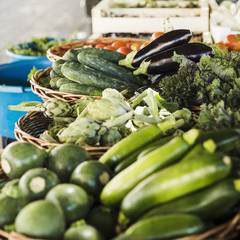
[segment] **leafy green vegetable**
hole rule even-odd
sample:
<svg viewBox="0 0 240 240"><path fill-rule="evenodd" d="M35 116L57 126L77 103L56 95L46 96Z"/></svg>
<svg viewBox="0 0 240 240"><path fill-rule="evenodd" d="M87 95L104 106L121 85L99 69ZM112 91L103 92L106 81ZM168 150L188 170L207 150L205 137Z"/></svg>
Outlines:
<svg viewBox="0 0 240 240"><path fill-rule="evenodd" d="M71 41L71 39L62 40L58 39L51 40L49 37L38 38L33 36L30 42L24 42L18 45L15 45L11 44L8 48L9 51L15 54L33 56L46 56L46 53L48 49L53 47L56 46L64 44L62 43L67 43Z"/></svg>
<svg viewBox="0 0 240 240"><path fill-rule="evenodd" d="M177 102L182 107L199 106L204 103L216 105L219 101L223 100L225 107L233 110L234 111L240 109L240 53L234 51L223 54L222 52L216 51L215 56L211 57L206 55L201 56L200 63L196 64L182 56L175 54L173 59L181 64L177 74L165 77L160 83L162 88L161 96L168 102Z"/></svg>

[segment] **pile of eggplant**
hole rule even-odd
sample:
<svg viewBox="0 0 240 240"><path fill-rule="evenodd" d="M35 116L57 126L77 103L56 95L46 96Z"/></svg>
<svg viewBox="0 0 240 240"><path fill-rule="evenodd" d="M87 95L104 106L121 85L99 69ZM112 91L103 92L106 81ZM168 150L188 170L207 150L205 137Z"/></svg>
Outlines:
<svg viewBox="0 0 240 240"><path fill-rule="evenodd" d="M213 56L214 52L211 47L202 43L191 43L192 34L190 30L186 29L178 29L166 33L157 38L151 42L145 47L137 51L134 51L130 53L123 59L119 61L119 65L122 65L131 68L136 69L134 72L135 75L144 74L149 76L149 81L153 84L160 81L163 77L175 74L178 70L180 64L172 59L174 53L185 56L188 59L194 62L198 62L203 54Z"/></svg>

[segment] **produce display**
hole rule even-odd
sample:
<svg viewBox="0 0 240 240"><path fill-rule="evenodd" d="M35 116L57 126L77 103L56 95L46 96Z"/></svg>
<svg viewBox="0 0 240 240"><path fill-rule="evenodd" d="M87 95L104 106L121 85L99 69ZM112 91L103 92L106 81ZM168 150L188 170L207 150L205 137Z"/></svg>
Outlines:
<svg viewBox="0 0 240 240"><path fill-rule="evenodd" d="M39 134L39 139L57 144L54 148L41 149L29 142L15 142L8 145L3 151L1 157L1 166L5 175L9 178L0 191L0 227L6 231L15 231L29 238L44 239L72 240L76 239L119 240L185 239L200 234L202 239L206 239L203 234L210 231L212 239L218 239L216 228L227 229L227 224L239 211L240 189L240 180L239 81L240 52L234 51L223 51L217 46L191 42L192 34L188 29L178 29L156 36L144 47L135 50L126 55L111 50L96 48L81 48L68 50L61 60L54 62L48 84L57 89L70 84L75 84L73 88L85 86L99 88L86 92L85 96L72 103L53 98L43 103L35 102L23 102L15 106L9 106L11 110L30 111L39 111L52 120L51 124ZM109 148L98 160L92 160L90 154L82 146L108 146ZM94 97L97 90L100 94L99 98Z"/></svg>

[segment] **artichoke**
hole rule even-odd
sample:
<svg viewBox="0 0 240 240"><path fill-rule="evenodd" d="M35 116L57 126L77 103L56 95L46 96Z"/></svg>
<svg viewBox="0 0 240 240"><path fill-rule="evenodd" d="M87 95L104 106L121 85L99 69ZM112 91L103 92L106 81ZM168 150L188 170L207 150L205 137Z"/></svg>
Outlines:
<svg viewBox="0 0 240 240"><path fill-rule="evenodd" d="M77 100L75 104L72 107L72 111L73 109L71 116L73 117L77 117L86 107L89 103L94 101L94 98L92 97L84 97L82 98Z"/></svg>
<svg viewBox="0 0 240 240"><path fill-rule="evenodd" d="M70 104L59 99L55 98L52 98L47 101L48 102L43 103L37 102L23 102L17 105L11 105L7 107L11 110L24 111L37 111L42 112L47 116L52 118L55 117L65 117L70 115L72 111L72 108Z"/></svg>
<svg viewBox="0 0 240 240"><path fill-rule="evenodd" d="M41 108L41 111L44 112L45 115L52 118L53 117L65 117L69 115L71 113L72 109L71 105L68 103L63 101L56 98L52 98L45 102Z"/></svg>
<svg viewBox="0 0 240 240"><path fill-rule="evenodd" d="M106 133L105 134L101 136L100 141L100 145L105 146L112 146L118 142L122 139L122 136L119 131L118 128L114 127L109 129L108 129Z"/></svg>
<svg viewBox="0 0 240 240"><path fill-rule="evenodd" d="M95 145L99 142L100 138L100 134L104 134L106 130L100 126L102 125L92 119L85 117L81 118L78 118L66 128L58 134L58 137L61 143L74 143L82 145Z"/></svg>

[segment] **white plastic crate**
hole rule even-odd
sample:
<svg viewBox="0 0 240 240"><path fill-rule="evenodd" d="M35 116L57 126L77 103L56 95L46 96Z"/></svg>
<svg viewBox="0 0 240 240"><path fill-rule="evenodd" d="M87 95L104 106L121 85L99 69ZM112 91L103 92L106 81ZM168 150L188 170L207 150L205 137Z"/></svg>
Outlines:
<svg viewBox="0 0 240 240"><path fill-rule="evenodd" d="M138 33L149 33L169 30L183 28L191 30L193 32L209 32L209 9L207 0L200 0L196 2L199 3L199 7L195 8L186 8L176 7L172 8L159 6L165 6L168 1L157 1L159 7L153 8L118 8L114 7L114 0L101 0L92 10L92 32L95 33L121 32ZM185 3L188 1L178 1L174 0L173 2L180 4ZM120 1L124 3L124 0Z"/></svg>

